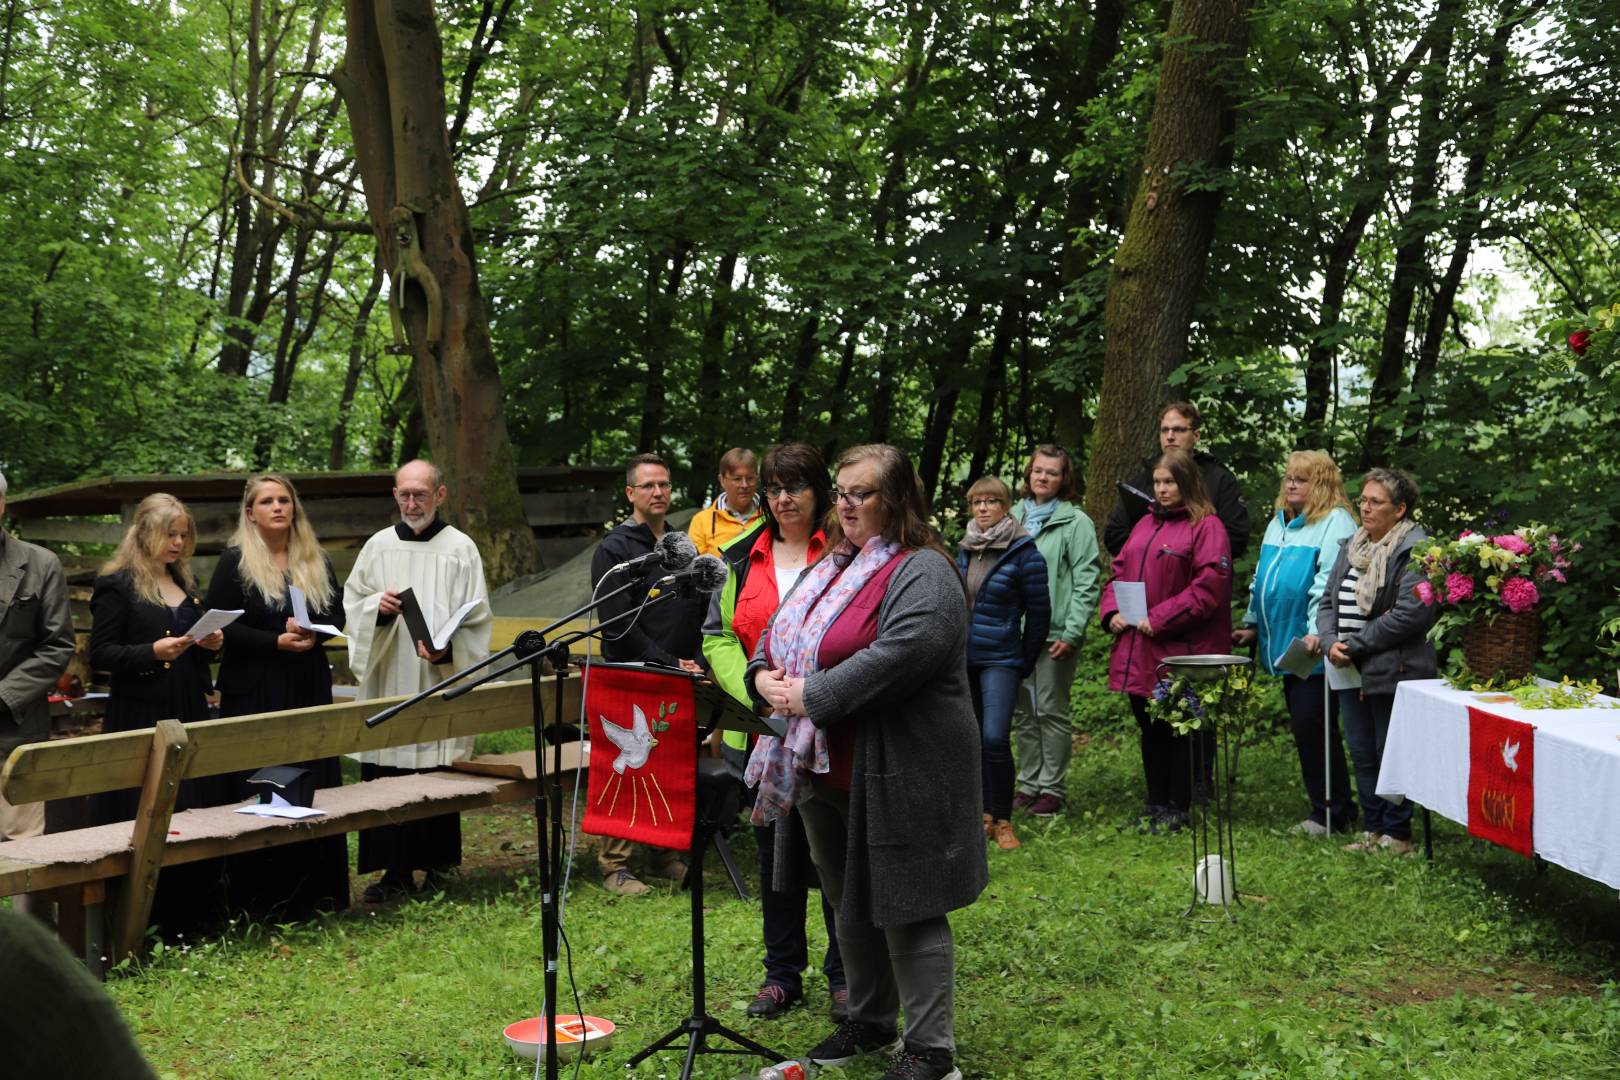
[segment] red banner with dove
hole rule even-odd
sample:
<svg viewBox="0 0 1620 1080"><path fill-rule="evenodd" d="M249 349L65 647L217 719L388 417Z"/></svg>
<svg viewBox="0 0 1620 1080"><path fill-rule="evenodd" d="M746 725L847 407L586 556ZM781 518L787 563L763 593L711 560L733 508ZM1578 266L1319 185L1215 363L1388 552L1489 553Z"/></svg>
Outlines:
<svg viewBox="0 0 1620 1080"><path fill-rule="evenodd" d="M588 799L582 828L585 833L615 837L680 851L690 850L696 806L696 752L694 695L691 680L679 675L629 668L591 667L588 677L585 705L591 741Z"/></svg>
<svg viewBox="0 0 1620 1080"><path fill-rule="evenodd" d="M1508 848L1528 857L1534 855L1532 825L1534 798L1534 725L1494 715L1478 708L1469 707L1470 751L1467 828L1470 834Z"/></svg>

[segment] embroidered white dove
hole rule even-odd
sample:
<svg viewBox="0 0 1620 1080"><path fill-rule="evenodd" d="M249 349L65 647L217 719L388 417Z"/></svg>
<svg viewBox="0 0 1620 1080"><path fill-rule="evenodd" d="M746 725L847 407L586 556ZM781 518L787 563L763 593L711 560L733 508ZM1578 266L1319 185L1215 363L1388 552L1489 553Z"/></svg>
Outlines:
<svg viewBox="0 0 1620 1080"><path fill-rule="evenodd" d="M1516 772L1518 767L1516 760L1521 744L1505 739L1501 749L1503 761L1507 768Z"/></svg>
<svg viewBox="0 0 1620 1080"><path fill-rule="evenodd" d="M645 765L652 749L657 744L645 715L639 706L633 706L633 723L629 729L611 722L599 714L604 734L621 751L610 766L615 772L622 775L626 769L638 770Z"/></svg>

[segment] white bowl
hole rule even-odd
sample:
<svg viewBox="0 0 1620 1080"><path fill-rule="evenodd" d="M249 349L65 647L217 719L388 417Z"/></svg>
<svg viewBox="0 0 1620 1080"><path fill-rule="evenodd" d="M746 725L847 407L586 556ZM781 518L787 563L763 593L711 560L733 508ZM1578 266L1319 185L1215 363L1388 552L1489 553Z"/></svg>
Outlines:
<svg viewBox="0 0 1620 1080"><path fill-rule="evenodd" d="M557 1054L559 1060L570 1060L582 1052L586 1055L610 1046L616 1027L612 1022L599 1017L570 1014L557 1014L556 1021L558 1033ZM536 1060L542 1052L545 1041L544 1017L531 1017L508 1025L503 1030L503 1036L513 1053L530 1060Z"/></svg>

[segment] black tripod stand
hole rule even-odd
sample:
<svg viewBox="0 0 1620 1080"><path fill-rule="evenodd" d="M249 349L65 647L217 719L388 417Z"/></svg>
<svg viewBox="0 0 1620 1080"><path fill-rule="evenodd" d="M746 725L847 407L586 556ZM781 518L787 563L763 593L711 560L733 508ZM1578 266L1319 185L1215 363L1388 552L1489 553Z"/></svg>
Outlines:
<svg viewBox="0 0 1620 1080"><path fill-rule="evenodd" d="M705 939L703 901L703 857L712 840L717 845L734 883L739 879L720 835L722 825L736 819L739 809L736 769L722 759L700 757L698 765L698 810L692 845L692 856L686 880L690 892L692 976L692 1007L690 1015L681 1023L630 1058L626 1064L629 1069L661 1050L672 1048L682 1039L686 1039L686 1054L679 1080L689 1080L698 1054L760 1056L769 1061L783 1060L780 1055L722 1024L706 1011ZM731 1042L736 1046L713 1046L708 1041L712 1035ZM709 729L699 729L699 746L714 727L713 718ZM720 708L717 702L713 711L718 715Z"/></svg>
<svg viewBox="0 0 1620 1080"><path fill-rule="evenodd" d="M545 714L541 681L548 661L554 673L551 725L560 727L565 700L565 683L569 676L569 645L626 620L634 621L645 608L674 593L664 593L638 608L602 622L589 630L577 631L547 643L545 635L592 608L590 604L539 631L524 631L512 646L367 719L367 727L374 727L443 690L446 702L527 665L531 684L531 719L536 757L535 811L538 873L542 900L542 950L544 969L545 1012L543 1016L545 1080L559 1080L556 1036L557 992L560 930L559 891L563 878L563 838L561 777L563 772L562 737L551 738L552 764L549 777L545 765ZM513 655L516 659L472 681L465 681L472 673Z"/></svg>

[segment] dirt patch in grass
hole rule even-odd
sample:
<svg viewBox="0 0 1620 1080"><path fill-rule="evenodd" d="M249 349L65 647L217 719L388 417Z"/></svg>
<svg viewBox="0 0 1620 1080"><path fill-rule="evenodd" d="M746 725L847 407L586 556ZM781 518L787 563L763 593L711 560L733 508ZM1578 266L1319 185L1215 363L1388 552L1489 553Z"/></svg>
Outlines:
<svg viewBox="0 0 1620 1080"><path fill-rule="evenodd" d="M1526 993L1554 997L1596 997L1602 990L1602 982L1574 976L1529 962L1516 962L1484 969L1465 970L1442 968L1419 969L1384 984L1359 986L1337 985L1332 989L1347 996L1360 997L1375 1005L1408 1004L1447 1000L1456 995L1475 998L1507 998Z"/></svg>

